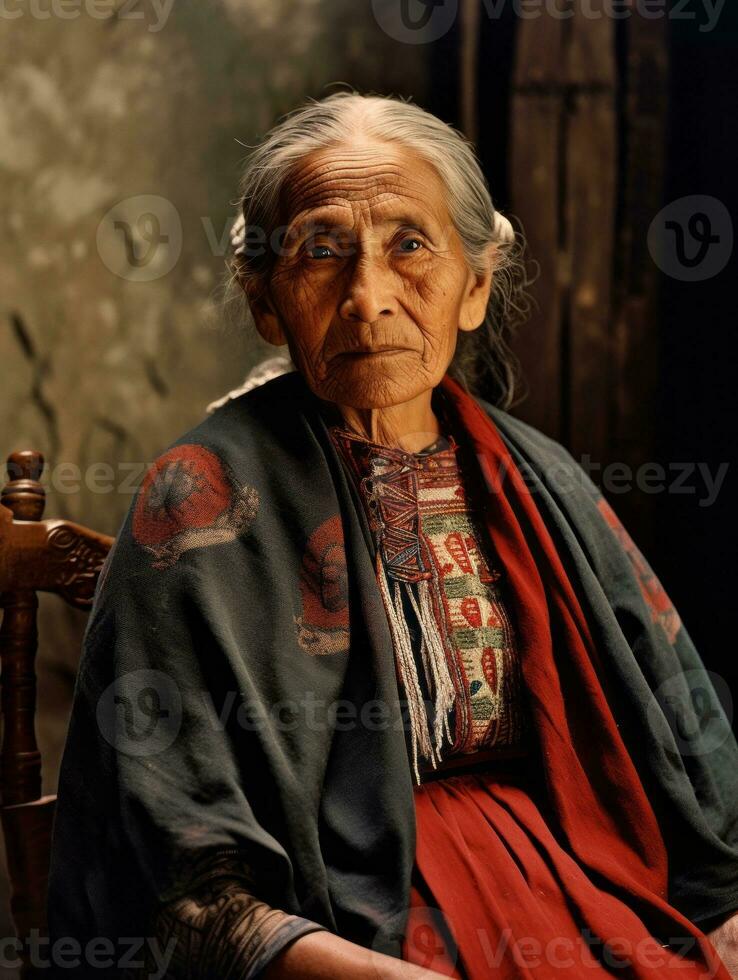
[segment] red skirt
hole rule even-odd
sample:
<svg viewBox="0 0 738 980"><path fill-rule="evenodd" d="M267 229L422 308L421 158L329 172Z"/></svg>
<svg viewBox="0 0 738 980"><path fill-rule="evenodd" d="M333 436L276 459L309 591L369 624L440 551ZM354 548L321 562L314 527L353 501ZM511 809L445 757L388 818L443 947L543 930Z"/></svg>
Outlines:
<svg viewBox="0 0 738 980"><path fill-rule="evenodd" d="M676 910L670 935L655 938L626 899L608 890L606 882L595 883L555 836L542 785L528 773L497 768L483 773L455 775L425 783L415 789L417 840L408 922L403 945L403 959L445 976L466 980L603 977L732 980L707 937Z"/></svg>

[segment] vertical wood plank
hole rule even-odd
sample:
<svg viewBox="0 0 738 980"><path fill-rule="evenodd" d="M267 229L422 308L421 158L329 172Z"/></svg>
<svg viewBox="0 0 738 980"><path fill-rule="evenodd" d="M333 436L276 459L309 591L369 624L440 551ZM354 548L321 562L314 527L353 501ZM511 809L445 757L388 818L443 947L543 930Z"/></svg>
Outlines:
<svg viewBox="0 0 738 980"><path fill-rule="evenodd" d="M614 303L614 406L610 454L627 462L634 470L655 457L655 396L658 377L658 341L660 329L658 305L659 272L648 251L647 236L650 224L663 203L669 65L667 23L663 21L645 19L635 12L628 22L627 56L624 67L625 111L624 144L622 158L622 219L618 240L617 285ZM652 494L624 494L620 508L620 517L648 554L653 545L653 516L657 499Z"/></svg>
<svg viewBox="0 0 738 980"><path fill-rule="evenodd" d="M515 344L530 391L525 401L515 407L516 414L564 442L578 458L587 453L598 463L624 462L635 475L639 464L653 458L653 399L657 378L657 271L647 251L647 230L662 201L668 64L666 22L642 17L635 9L624 24L607 15L603 0L590 0L594 18L572 6L573 17L561 20L546 15L518 22L510 147L512 208L523 224L532 259L540 263L540 276L532 291L539 307ZM643 536L649 527L648 510L654 501L635 491L620 497L619 511L628 525ZM626 56L617 63L616 30Z"/></svg>
<svg viewBox="0 0 738 980"><path fill-rule="evenodd" d="M607 459L612 398L612 270L615 230L615 199L616 177L615 111L612 91L576 93L569 118L567 174L568 250L571 258L572 278L567 307L569 323L568 364L563 367L568 376L566 441L575 457L587 453L600 461Z"/></svg>
<svg viewBox="0 0 738 980"><path fill-rule="evenodd" d="M615 22L603 8L603 0L591 0L592 18L579 13L570 20L571 34L567 55L567 114L565 194L567 215L566 245L573 273L567 303L568 332L567 363L562 366L568 379L564 440L577 458L587 453L599 461L607 458L612 398L612 283L617 185L617 150Z"/></svg>
<svg viewBox="0 0 738 980"><path fill-rule="evenodd" d="M518 23L511 111L510 188L513 212L518 219L528 242L530 255L537 265L537 278L531 292L536 302L536 310L513 343L513 348L520 361L528 395L516 409L516 415L561 438L562 409L561 345L562 341L562 298L566 291L569 271L562 255L561 197L562 179L561 141L566 99L562 76L562 62L566 45L566 22L548 17L523 19Z"/></svg>
<svg viewBox="0 0 738 980"><path fill-rule="evenodd" d="M568 270L561 260L559 235L560 225L558 214L560 106L557 99L549 95L527 94L513 97L513 110L515 134L511 159L511 190L514 212L527 239L530 257L535 261L537 279L531 289L536 305L529 322L524 325L512 345L521 365L527 396L515 410L518 416L542 428L555 437L561 435L562 397L560 362L560 348L562 336L562 299L567 287Z"/></svg>
<svg viewBox="0 0 738 980"><path fill-rule="evenodd" d="M588 453L597 458L606 452L611 408L612 282L617 166L616 70L613 19L606 16L591 19L575 9L572 18L560 19L547 16L521 21L518 27L511 154L513 163L513 209L522 221L532 257L540 264L540 277L533 290L538 309L527 328L522 330L516 347L529 387L529 395L515 413L567 444L575 454Z"/></svg>

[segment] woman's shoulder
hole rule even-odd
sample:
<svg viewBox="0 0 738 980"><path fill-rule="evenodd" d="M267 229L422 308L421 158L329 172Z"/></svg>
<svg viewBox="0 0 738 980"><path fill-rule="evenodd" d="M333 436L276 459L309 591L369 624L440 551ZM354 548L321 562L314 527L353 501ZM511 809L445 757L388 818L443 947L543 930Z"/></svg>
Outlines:
<svg viewBox="0 0 738 980"><path fill-rule="evenodd" d="M299 451L300 439L304 438L305 418L310 406L310 393L299 375L291 373L276 378L249 391L223 400L201 420L167 445L150 462L134 497L131 513L134 532L142 528L153 514L168 514L172 521L186 513L191 518L196 509L201 515L218 511L241 485L263 478L271 467Z"/></svg>
<svg viewBox="0 0 738 980"><path fill-rule="evenodd" d="M483 409L491 418L499 430L512 442L518 447L527 453L533 450L537 453L574 462L574 458L563 444L536 427L505 410L477 396L477 401Z"/></svg>
<svg viewBox="0 0 738 980"><path fill-rule="evenodd" d="M225 544L250 530L260 506L259 486L266 485L265 473L270 461L280 457L279 446L293 430L304 407L305 395L297 376L287 374L225 402L159 452L146 467L116 537L114 548L103 570L98 593L107 581L126 591L134 588L174 588L178 582L185 589L212 544Z"/></svg>

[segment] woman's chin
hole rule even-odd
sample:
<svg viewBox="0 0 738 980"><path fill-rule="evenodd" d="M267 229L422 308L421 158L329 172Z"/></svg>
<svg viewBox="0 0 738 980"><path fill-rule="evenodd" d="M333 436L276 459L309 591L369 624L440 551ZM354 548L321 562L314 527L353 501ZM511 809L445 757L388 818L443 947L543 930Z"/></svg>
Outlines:
<svg viewBox="0 0 738 980"><path fill-rule="evenodd" d="M381 370L379 363L372 366L364 363L342 364L342 369L333 371L330 383L322 386L321 396L332 402L359 410L384 409L409 402L434 386L416 357L397 357L397 364L394 370Z"/></svg>
<svg viewBox="0 0 738 980"><path fill-rule="evenodd" d="M386 409L409 402L423 393L427 389L416 385L402 384L395 384L383 382L377 384L341 386L340 390L333 390L330 400L339 405L359 410L379 410Z"/></svg>

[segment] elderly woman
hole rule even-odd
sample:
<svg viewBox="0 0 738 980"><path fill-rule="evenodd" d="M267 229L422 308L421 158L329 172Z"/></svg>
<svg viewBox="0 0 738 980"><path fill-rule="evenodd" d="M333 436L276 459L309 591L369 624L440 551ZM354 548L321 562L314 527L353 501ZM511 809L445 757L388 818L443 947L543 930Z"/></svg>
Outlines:
<svg viewBox="0 0 738 980"><path fill-rule="evenodd" d="M496 212L472 148L456 131L411 103L343 93L301 107L277 125L249 158L243 182L243 232L234 267L260 335L273 345L287 345L296 370L226 402L154 461L137 495L100 582L86 637L60 782L49 900L51 938L74 937L84 946L74 975L246 978L577 977L738 977L730 941L738 907L738 747L703 664L661 585L601 494L561 446L509 415L511 374L503 336L520 305L520 249L509 222ZM481 399L471 396L462 363L475 330L488 354Z"/></svg>

